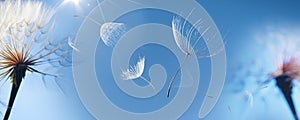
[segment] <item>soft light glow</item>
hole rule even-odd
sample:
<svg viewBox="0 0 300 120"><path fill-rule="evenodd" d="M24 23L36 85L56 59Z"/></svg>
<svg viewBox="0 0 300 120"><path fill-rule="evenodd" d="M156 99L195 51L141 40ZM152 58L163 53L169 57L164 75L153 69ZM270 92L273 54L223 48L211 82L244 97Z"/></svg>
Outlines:
<svg viewBox="0 0 300 120"><path fill-rule="evenodd" d="M79 3L79 0L64 0L65 3L67 3L71 2L76 5L80 4Z"/></svg>

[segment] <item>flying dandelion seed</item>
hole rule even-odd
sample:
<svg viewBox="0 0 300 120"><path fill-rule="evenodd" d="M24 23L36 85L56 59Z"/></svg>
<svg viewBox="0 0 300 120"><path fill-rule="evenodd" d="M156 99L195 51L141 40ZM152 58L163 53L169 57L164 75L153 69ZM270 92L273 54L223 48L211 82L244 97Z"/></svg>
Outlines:
<svg viewBox="0 0 300 120"><path fill-rule="evenodd" d="M181 61L180 65L173 76L172 77L169 84L167 95L167 97L169 97L172 85L174 80L183 66L190 56L194 54L197 58L204 58L211 57L215 55L216 55L223 50L223 46L219 43L214 43L207 38L207 40L205 40L201 37L208 31L209 31L210 27L205 28L205 30L201 33L199 33L198 29L200 28L203 22L201 19L197 21L194 25L190 25L187 20L189 18L193 11L188 15L187 19L184 19L179 16L177 16L173 17L172 24L172 30L175 42L180 49L185 55L185 57L183 61ZM210 49L209 51L207 47L205 47L209 44L214 44L215 47ZM214 35L209 39L213 39Z"/></svg>
<svg viewBox="0 0 300 120"><path fill-rule="evenodd" d="M124 34L126 29L125 28L125 24L123 23L119 23L107 22L109 23L104 23L101 27L100 32L100 36L102 40L106 46L114 46L116 42L116 40L120 39L120 37Z"/></svg>
<svg viewBox="0 0 300 120"><path fill-rule="evenodd" d="M149 84L155 92L156 93L157 93L157 89L155 87L152 83L142 76L142 75L144 71L145 61L145 57L142 58L141 57L135 66L130 66L129 69L123 70L122 69L121 79L126 80L133 80L139 78L140 78Z"/></svg>
<svg viewBox="0 0 300 120"><path fill-rule="evenodd" d="M105 45L111 47L113 47L116 43L116 41L122 37L122 36L126 31L125 25L124 23L110 22L106 22L102 24L101 24L96 20L92 18L78 15L73 16L75 17L86 18L91 21L100 26L100 30L99 33L100 37ZM100 13L103 20L106 21L103 10L102 10L101 6L99 6L99 14ZM100 5L100 3L99 0L96 0L97 4ZM112 4L114 4L115 3L111 1L107 1L110 2ZM133 1L129 1L136 4L138 4Z"/></svg>
<svg viewBox="0 0 300 120"><path fill-rule="evenodd" d="M51 20L57 10L54 8L48 8L44 6L42 2L36 1L24 1L18 0L14 1L8 0L9 1L0 2L0 66L0 75L1 79L11 80L12 86L9 100L8 104L7 109L4 116L4 120L8 119L20 86L23 79L25 79L26 73L27 72L37 73L43 76L51 76L55 78L59 76L43 72L37 69L38 67L43 66L57 62L61 64L66 61L68 51L65 49L63 44L56 44L48 39L49 33L55 24L51 22Z"/></svg>
<svg viewBox="0 0 300 120"><path fill-rule="evenodd" d="M119 40L126 32L126 28L124 23L112 22L108 22L101 24L95 20L95 19L78 15L76 15L73 17L86 18L91 21L100 26L100 30L99 33L100 37L105 45L108 46L112 47L116 44L117 40Z"/></svg>
<svg viewBox="0 0 300 120"><path fill-rule="evenodd" d="M72 43L72 40L69 36L68 41L68 45L76 51L79 52L79 49L75 47L75 45L76 44Z"/></svg>
<svg viewBox="0 0 300 120"><path fill-rule="evenodd" d="M250 91L246 90L245 89L244 94L246 98L249 103L250 107L253 107L253 102L254 98L252 93Z"/></svg>

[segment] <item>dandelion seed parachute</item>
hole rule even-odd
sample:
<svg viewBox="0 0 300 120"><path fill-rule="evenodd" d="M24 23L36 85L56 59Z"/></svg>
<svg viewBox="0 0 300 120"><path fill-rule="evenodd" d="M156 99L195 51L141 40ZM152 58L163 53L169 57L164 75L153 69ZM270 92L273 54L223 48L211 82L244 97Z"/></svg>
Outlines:
<svg viewBox="0 0 300 120"><path fill-rule="evenodd" d="M179 16L174 16L172 22L172 30L175 42L179 48L186 56L183 61L181 61L180 65L171 79L168 88L167 97L169 97L172 85L174 80L187 60L192 55L196 56L198 58L202 58L211 57L223 51L223 46L221 43L217 43L212 40L213 38L214 40L215 35L211 35L211 38L203 38L203 35L207 33L210 29L210 27L205 28L205 30L200 33L198 30L201 26L203 22L200 18L195 24L191 25L186 19L182 18ZM209 49L205 46L216 46L214 47ZM191 15L193 11L188 15L188 19L190 15Z"/></svg>
<svg viewBox="0 0 300 120"><path fill-rule="evenodd" d="M130 80L138 78L143 74L145 63L145 59L144 57L140 59L135 66L130 66L130 68L125 71L123 71L121 76L123 80Z"/></svg>
<svg viewBox="0 0 300 120"><path fill-rule="evenodd" d="M196 57L200 58L211 57L219 53L224 50L224 49L221 43L216 42L213 40L216 34L216 33L211 35L210 38L203 38L203 34L208 34L208 31L212 28L208 27L203 29L203 31L197 31L201 28L204 21L200 19L194 24L190 24L186 19L182 18L179 16L174 16L172 22L172 30L174 38L175 41L177 45L184 54L195 54ZM208 50L207 46L211 45L215 46L209 49Z"/></svg>
<svg viewBox="0 0 300 120"><path fill-rule="evenodd" d="M73 43L71 38L69 36L68 41L68 45L76 51L79 52L79 49L75 47L75 44Z"/></svg>
<svg viewBox="0 0 300 120"><path fill-rule="evenodd" d="M119 40L126 32L126 27L124 23L112 22L106 22L102 24L101 24L94 19L93 18L77 15L76 15L73 17L86 18L96 24L100 26L100 30L99 33L100 37L105 45L107 46L111 46L112 47L116 44L117 40Z"/></svg>
<svg viewBox="0 0 300 120"><path fill-rule="evenodd" d="M119 23L109 22L107 23L103 23L105 24L101 25L100 32L100 36L106 46L114 46L114 45L116 42L116 40L120 39L121 36L126 32L125 25L124 23Z"/></svg>
<svg viewBox="0 0 300 120"><path fill-rule="evenodd" d="M246 90L245 89L244 94L246 98L249 103L250 107L253 107L254 98L252 93L250 91Z"/></svg>
<svg viewBox="0 0 300 120"><path fill-rule="evenodd" d="M130 66L129 69L123 70L122 69L121 79L126 80L131 80L135 79L140 78L149 84L156 93L157 91L157 90L153 84L148 80L142 76L144 70L145 62L145 57L142 58L141 57L135 66Z"/></svg>

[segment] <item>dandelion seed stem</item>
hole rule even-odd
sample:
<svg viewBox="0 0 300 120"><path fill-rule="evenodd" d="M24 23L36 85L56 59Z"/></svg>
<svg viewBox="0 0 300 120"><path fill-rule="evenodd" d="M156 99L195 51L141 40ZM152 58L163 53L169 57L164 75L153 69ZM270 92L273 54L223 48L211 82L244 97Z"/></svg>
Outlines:
<svg viewBox="0 0 300 120"><path fill-rule="evenodd" d="M147 82L152 88L156 94L158 92L156 88L152 83L142 76L140 76L140 78Z"/></svg>
<svg viewBox="0 0 300 120"><path fill-rule="evenodd" d="M46 63L55 63L60 62L61 58L57 57L59 58L48 59L34 62L34 63L36 66L40 65L44 65Z"/></svg>
<svg viewBox="0 0 300 120"><path fill-rule="evenodd" d="M9 116L10 116L11 110L12 108L17 94L22 81L22 75L19 75L15 74L15 83L12 84L12 86L10 96L8 105L7 110L6 109L5 115L3 119L4 120L8 120Z"/></svg>
<svg viewBox="0 0 300 120"><path fill-rule="evenodd" d="M35 39L33 36L36 36L37 33L35 32L33 33L32 33L32 37L29 43L26 48L26 51L30 51L34 43L34 39Z"/></svg>
<svg viewBox="0 0 300 120"><path fill-rule="evenodd" d="M57 75L50 74L42 72L39 71L31 67L28 67L28 70L31 71L38 73L42 75L48 75L53 77L57 77Z"/></svg>
<svg viewBox="0 0 300 120"><path fill-rule="evenodd" d="M55 80L55 82L58 88L64 96L65 95L67 94L66 91L64 91L62 86Z"/></svg>
<svg viewBox="0 0 300 120"><path fill-rule="evenodd" d="M60 47L58 47L53 50L44 55L41 56L37 58L32 60L33 61L35 61L41 59L50 55L53 53L55 53L58 49L59 51Z"/></svg>
<svg viewBox="0 0 300 120"><path fill-rule="evenodd" d="M174 80L178 74L181 69L184 65L187 59L190 54L186 54L185 58L184 59L180 64L180 65L173 76L172 77L169 84L167 93L167 97L169 97L172 85Z"/></svg>

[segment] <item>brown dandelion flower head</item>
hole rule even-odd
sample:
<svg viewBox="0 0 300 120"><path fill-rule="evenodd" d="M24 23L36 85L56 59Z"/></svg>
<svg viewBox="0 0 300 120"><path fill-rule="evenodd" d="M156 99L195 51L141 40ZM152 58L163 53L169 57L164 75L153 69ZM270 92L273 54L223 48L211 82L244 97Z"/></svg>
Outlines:
<svg viewBox="0 0 300 120"><path fill-rule="evenodd" d="M281 75L286 75L294 79L299 79L300 77L300 64L297 60L296 58L291 58L287 60L282 63L282 65L278 67L276 72L274 74L273 72L273 77L277 77Z"/></svg>

